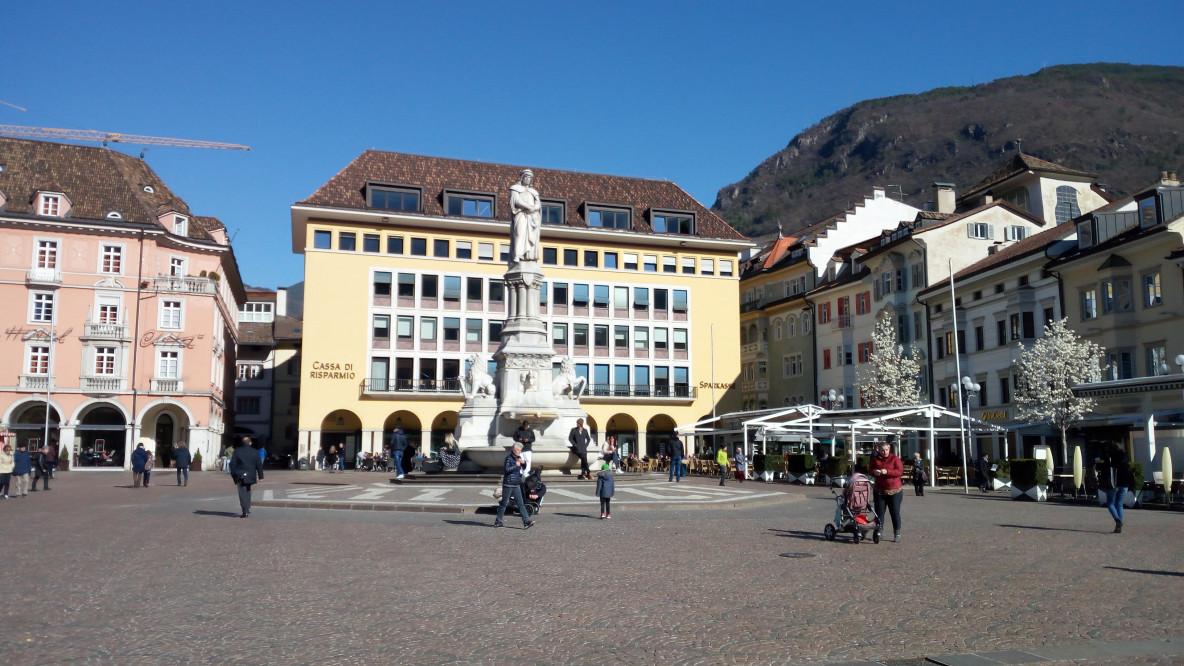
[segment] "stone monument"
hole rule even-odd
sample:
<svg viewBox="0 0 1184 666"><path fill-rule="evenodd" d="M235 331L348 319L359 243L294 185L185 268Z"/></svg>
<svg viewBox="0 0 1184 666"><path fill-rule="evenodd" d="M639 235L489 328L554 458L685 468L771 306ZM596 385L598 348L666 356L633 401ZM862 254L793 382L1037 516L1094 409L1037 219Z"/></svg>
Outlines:
<svg viewBox="0 0 1184 666"><path fill-rule="evenodd" d="M568 435L576 420L588 418L579 403L587 381L576 376L571 358L555 356L540 314L540 292L543 276L539 263L541 223L541 203L538 191L533 187L534 175L529 169L523 171L519 182L509 187L512 218L510 230L511 244L508 266L504 277L508 317L503 327L500 346L493 356L497 368L494 375L489 375L487 358L480 354L470 355L465 380L465 403L458 416L457 440L466 460L461 471L501 470L514 433L522 421L528 421L537 438L533 446L532 467L542 466L550 471L570 470L580 464L568 447ZM556 361L559 365L559 375L553 374Z"/></svg>

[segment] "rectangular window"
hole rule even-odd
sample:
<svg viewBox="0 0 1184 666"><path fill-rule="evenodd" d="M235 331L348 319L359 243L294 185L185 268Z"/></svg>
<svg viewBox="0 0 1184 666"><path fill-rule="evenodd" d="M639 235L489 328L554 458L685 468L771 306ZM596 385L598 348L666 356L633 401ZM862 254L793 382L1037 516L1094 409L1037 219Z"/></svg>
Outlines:
<svg viewBox="0 0 1184 666"><path fill-rule="evenodd" d="M720 276L729 277L733 275L733 262L730 260L720 260Z"/></svg>
<svg viewBox="0 0 1184 666"><path fill-rule="evenodd" d="M608 348L608 325L594 325L593 330L593 343L595 348Z"/></svg>
<svg viewBox="0 0 1184 666"><path fill-rule="evenodd" d="M618 262L618 253L614 252L604 252L604 267L607 269L616 269L619 267Z"/></svg>
<svg viewBox="0 0 1184 666"><path fill-rule="evenodd" d="M439 291L438 290L439 276L435 275L423 275L421 278L421 297L425 299L433 299L438 298Z"/></svg>
<svg viewBox="0 0 1184 666"><path fill-rule="evenodd" d="M509 262L509 244L499 244L498 248L499 250L499 261L504 262Z"/></svg>
<svg viewBox="0 0 1184 666"><path fill-rule="evenodd" d="M30 316L31 322L50 323L54 322L55 297L55 293L43 292L32 292L32 306Z"/></svg>
<svg viewBox="0 0 1184 666"><path fill-rule="evenodd" d="M584 255L583 266L596 268L599 267L599 252L595 250L585 250Z"/></svg>
<svg viewBox="0 0 1184 666"><path fill-rule="evenodd" d="M687 351L688 347L688 330L683 328L673 329L673 347L675 351Z"/></svg>
<svg viewBox="0 0 1184 666"><path fill-rule="evenodd" d="M499 303L504 303L504 282L499 279L491 278L489 282L488 295L490 304Z"/></svg>
<svg viewBox="0 0 1184 666"><path fill-rule="evenodd" d="M613 343L615 349L620 350L628 349L629 339L629 326L614 326L614 339Z"/></svg>
<svg viewBox="0 0 1184 666"><path fill-rule="evenodd" d="M690 235L695 233L694 228L694 216L690 214L674 214L662 213L653 215L653 230L657 233L681 234Z"/></svg>
<svg viewBox="0 0 1184 666"><path fill-rule="evenodd" d="M494 257L494 245L491 243L478 243L478 260L492 261Z"/></svg>
<svg viewBox="0 0 1184 666"><path fill-rule="evenodd" d="M1151 377L1160 376L1168 374L1171 370L1167 363L1166 348L1162 345L1154 345L1146 347L1146 354L1147 376Z"/></svg>
<svg viewBox="0 0 1184 666"><path fill-rule="evenodd" d="M975 340L975 351L983 351L985 342L984 329L981 325L974 328Z"/></svg>
<svg viewBox="0 0 1184 666"><path fill-rule="evenodd" d="M688 292L685 290L673 290L673 311L677 313L686 313L688 309Z"/></svg>
<svg viewBox="0 0 1184 666"><path fill-rule="evenodd" d="M404 239L400 236L387 236L387 245L386 252L389 254L396 254L400 255L404 253Z"/></svg>
<svg viewBox="0 0 1184 666"><path fill-rule="evenodd" d="M700 274L705 275L714 275L714 260L705 258L700 260Z"/></svg>
<svg viewBox="0 0 1184 666"><path fill-rule="evenodd" d="M414 317L410 316L398 316L396 323L396 333L399 340L405 341L409 341L413 340L414 334Z"/></svg>
<svg viewBox="0 0 1184 666"><path fill-rule="evenodd" d="M27 368L27 373L37 375L47 375L49 371L49 353L50 351L48 346L31 346L29 349L29 360Z"/></svg>
<svg viewBox="0 0 1184 666"><path fill-rule="evenodd" d="M664 328L655 328L653 331L654 345L654 349L658 351L664 351L668 350L668 329Z"/></svg>
<svg viewBox="0 0 1184 666"><path fill-rule="evenodd" d="M391 294L391 287L392 277L391 273L378 271L374 273L373 288L375 297L385 297L389 298Z"/></svg>
<svg viewBox="0 0 1184 666"><path fill-rule="evenodd" d="M569 292L568 283L562 282L557 282L553 284L552 292L553 300L553 305L562 306L569 306Z"/></svg>
<svg viewBox="0 0 1184 666"><path fill-rule="evenodd" d="M969 238L978 239L991 239L991 226L987 223L968 223L967 228Z"/></svg>
<svg viewBox="0 0 1184 666"><path fill-rule="evenodd" d="M573 284L573 290L572 305L578 307L587 307L589 303L589 284Z"/></svg>
<svg viewBox="0 0 1184 666"><path fill-rule="evenodd" d="M340 232L338 238L338 249L342 251L356 251L356 234L352 232Z"/></svg>
<svg viewBox="0 0 1184 666"><path fill-rule="evenodd" d="M1092 288L1081 291L1081 320L1091 320L1097 317L1098 313L1097 308L1097 290Z"/></svg>
<svg viewBox="0 0 1184 666"><path fill-rule="evenodd" d="M60 208L60 197L55 195L42 195L41 200L41 210L40 215L45 216L58 216Z"/></svg>
<svg viewBox="0 0 1184 666"><path fill-rule="evenodd" d="M653 293L654 299L654 311L666 312L669 308L669 291L665 289L654 289Z"/></svg>
<svg viewBox="0 0 1184 666"><path fill-rule="evenodd" d="M474 193L452 193L445 191L445 208L449 216L459 216L485 218L492 218L493 216L495 198L491 195Z"/></svg>
<svg viewBox="0 0 1184 666"><path fill-rule="evenodd" d="M434 317L420 317L420 341L435 341L437 336L437 319Z"/></svg>
<svg viewBox="0 0 1184 666"><path fill-rule="evenodd" d="M1161 276L1159 271L1144 275L1143 277L1144 307L1150 307L1162 305Z"/></svg>
<svg viewBox="0 0 1184 666"><path fill-rule="evenodd" d="M100 297L100 301L98 305L98 317L97 322L101 324L118 324L119 314L119 306L118 301L104 297Z"/></svg>
<svg viewBox="0 0 1184 666"><path fill-rule="evenodd" d="M443 319L444 342L459 342L460 338L460 318L455 318L447 317Z"/></svg>
<svg viewBox="0 0 1184 666"><path fill-rule="evenodd" d="M606 308L609 307L610 301L610 293L608 285L594 285L594 306Z"/></svg>
<svg viewBox="0 0 1184 666"><path fill-rule="evenodd" d="M122 266L122 247L117 245L102 245L102 255L100 272L112 274L120 274Z"/></svg>
<svg viewBox="0 0 1184 666"><path fill-rule="evenodd" d="M689 383L689 368L676 366L674 369L674 389L675 395L685 397L691 395Z"/></svg>
<svg viewBox="0 0 1184 666"><path fill-rule="evenodd" d="M1002 320L996 320L997 346L1005 346L1007 343L1006 326L1006 322Z"/></svg>
<svg viewBox="0 0 1184 666"><path fill-rule="evenodd" d="M377 187L372 185L367 188L369 199L369 208L415 212L420 211L420 194L417 189L405 188L397 188Z"/></svg>
<svg viewBox="0 0 1184 666"><path fill-rule="evenodd" d="M541 207L541 220L543 224L560 225L565 223L565 217L564 204L557 202L542 202Z"/></svg>
<svg viewBox="0 0 1184 666"><path fill-rule="evenodd" d="M672 256L663 256L662 260L664 273L677 273L677 258Z"/></svg>
<svg viewBox="0 0 1184 666"><path fill-rule="evenodd" d="M256 415L260 413L261 407L261 401L259 397L255 396L241 396L236 398L236 413L243 415Z"/></svg>
<svg viewBox="0 0 1184 666"><path fill-rule="evenodd" d="M1000 404L1003 405L1009 404L1011 401L1010 378L1005 376L999 378L999 394Z"/></svg>
<svg viewBox="0 0 1184 666"><path fill-rule="evenodd" d="M638 266L638 259L637 254L625 253L623 257L624 266L625 270L637 270Z"/></svg>
<svg viewBox="0 0 1184 666"><path fill-rule="evenodd" d="M564 323L555 323L552 327L552 344L555 346L559 346L566 347L568 343L568 326Z"/></svg>
<svg viewBox="0 0 1184 666"><path fill-rule="evenodd" d="M403 298L414 298L415 294L415 275L407 273L398 273L398 281L397 296ZM377 275L386 275L384 272ZM378 285L376 283L376 290Z"/></svg>
<svg viewBox="0 0 1184 666"><path fill-rule="evenodd" d="M164 379L179 379L179 351L160 351L158 358L157 378Z"/></svg>
<svg viewBox="0 0 1184 666"><path fill-rule="evenodd" d="M58 242L53 240L40 240L37 244L37 248L36 267L51 269L57 267L58 246Z"/></svg>
<svg viewBox="0 0 1184 666"><path fill-rule="evenodd" d="M832 367L832 363L831 350L828 348L822 350L823 354L823 369L829 369Z"/></svg>
<svg viewBox="0 0 1184 666"><path fill-rule="evenodd" d="M648 366L634 366L634 395L649 395L650 389L650 370Z"/></svg>
<svg viewBox="0 0 1184 666"><path fill-rule="evenodd" d="M909 344L911 341L909 322L909 314L903 314L897 316L897 330L899 342L902 344Z"/></svg>
<svg viewBox="0 0 1184 666"><path fill-rule="evenodd" d="M1133 353L1129 351L1117 351L1108 354L1108 362L1109 366L1108 370L1110 380L1121 380L1134 378L1134 370Z"/></svg>
<svg viewBox="0 0 1184 666"><path fill-rule="evenodd" d="M450 254L450 242L446 239L435 239L433 242L433 256L437 258L449 258Z"/></svg>
<svg viewBox="0 0 1184 666"><path fill-rule="evenodd" d="M384 341L389 341L390 337L390 315L373 315L372 322L372 337L375 342Z"/></svg>
<svg viewBox="0 0 1184 666"><path fill-rule="evenodd" d="M466 319L465 339L466 343L481 343L483 325L481 319Z"/></svg>
<svg viewBox="0 0 1184 666"><path fill-rule="evenodd" d="M628 291L628 287L616 286L613 290L613 307L616 309L627 309L629 305Z"/></svg>
<svg viewBox="0 0 1184 666"><path fill-rule="evenodd" d="M242 381L260 379L263 375L263 365L259 363L238 363L236 379Z"/></svg>
<svg viewBox="0 0 1184 666"><path fill-rule="evenodd" d="M182 328L182 302L179 300L173 300L165 299L161 301L160 320L160 328L165 329L176 330Z"/></svg>
<svg viewBox="0 0 1184 666"><path fill-rule="evenodd" d="M684 274L694 274L696 266L695 267L696 261L694 257L683 257L681 261L682 270L680 271Z"/></svg>
<svg viewBox="0 0 1184 666"><path fill-rule="evenodd" d="M316 249L331 249L332 245L332 234L330 231L322 230L314 230L313 235L313 247Z"/></svg>
<svg viewBox="0 0 1184 666"><path fill-rule="evenodd" d="M502 336L502 332L504 325L504 320L490 320L488 323L488 340L492 342L500 341Z"/></svg>
<svg viewBox="0 0 1184 666"><path fill-rule="evenodd" d="M574 249L563 249L563 266L578 266L578 250Z"/></svg>
<svg viewBox="0 0 1184 666"><path fill-rule="evenodd" d="M556 248L550 247L543 247L543 263L546 265L558 265L558 252Z"/></svg>
<svg viewBox="0 0 1184 666"><path fill-rule="evenodd" d="M411 240L411 250L410 254L413 256L427 256L427 238L413 238Z"/></svg>
<svg viewBox="0 0 1184 666"><path fill-rule="evenodd" d="M96 375L113 375L116 371L116 348L112 346L95 347L95 369L94 371ZM171 353L175 356L177 352L162 352L162 354L167 353ZM161 377L167 376L162 374Z"/></svg>
<svg viewBox="0 0 1184 666"><path fill-rule="evenodd" d="M380 236L375 234L363 234L363 251L370 253L378 253L380 250Z"/></svg>
<svg viewBox="0 0 1184 666"><path fill-rule="evenodd" d="M466 277L466 300L470 302L477 302L479 303L483 301L483 278L477 277Z"/></svg>
<svg viewBox="0 0 1184 666"><path fill-rule="evenodd" d="M443 297L445 301L459 302L461 295L461 278L458 276L445 276L444 283Z"/></svg>
<svg viewBox="0 0 1184 666"><path fill-rule="evenodd" d="M587 223L589 227L624 229L631 229L630 215L630 211L621 209L594 208L588 207L588 219Z"/></svg>
<svg viewBox="0 0 1184 666"><path fill-rule="evenodd" d="M1034 313L1030 311L1025 311L1021 313L1022 329L1022 335L1024 339L1031 339L1035 337Z"/></svg>
<svg viewBox="0 0 1184 666"><path fill-rule="evenodd" d="M645 287L636 287L633 289L634 301L633 306L635 310L644 311L648 311L649 307L649 289Z"/></svg>
<svg viewBox="0 0 1184 666"><path fill-rule="evenodd" d="M472 259L472 243L468 241L456 241L456 259Z"/></svg>
<svg viewBox="0 0 1184 666"><path fill-rule="evenodd" d="M642 259L643 271L648 272L657 272L657 255L643 255Z"/></svg>
<svg viewBox="0 0 1184 666"><path fill-rule="evenodd" d="M575 323L573 326L572 334L573 332L573 344L578 347L588 347L588 335L589 331L588 324L582 323Z"/></svg>

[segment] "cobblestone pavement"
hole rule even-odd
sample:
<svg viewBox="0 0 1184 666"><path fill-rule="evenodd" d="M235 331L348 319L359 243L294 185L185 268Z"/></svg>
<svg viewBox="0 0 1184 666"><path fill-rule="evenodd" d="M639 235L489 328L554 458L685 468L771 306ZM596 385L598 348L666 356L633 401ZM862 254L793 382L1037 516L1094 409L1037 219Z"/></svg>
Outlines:
<svg viewBox="0 0 1184 666"><path fill-rule="evenodd" d="M261 507L240 521L232 484L221 473L195 473L186 489L170 485L171 475L157 471L151 489L131 489L131 473L61 473L51 492L0 502L7 570L0 616L0 652L6 663L219 664L405 663L654 664L903 662L929 656L948 663L993 663L968 656L1018 650L1073 664L1163 664L1184 662L1184 554L1184 512L1130 511L1124 534L1115 535L1106 511L1095 506L1012 502L1003 496L941 491L903 498L903 543L852 544L849 537L828 543L820 536L835 507L827 489L752 483L756 489L800 494L801 500L712 511L618 506L611 521L600 521L594 504L546 507L536 528L524 532L516 518L495 531L491 515L418 512L338 511ZM256 490L289 488L304 482L298 473L273 472ZM689 479L690 486L712 487L712 479Z"/></svg>

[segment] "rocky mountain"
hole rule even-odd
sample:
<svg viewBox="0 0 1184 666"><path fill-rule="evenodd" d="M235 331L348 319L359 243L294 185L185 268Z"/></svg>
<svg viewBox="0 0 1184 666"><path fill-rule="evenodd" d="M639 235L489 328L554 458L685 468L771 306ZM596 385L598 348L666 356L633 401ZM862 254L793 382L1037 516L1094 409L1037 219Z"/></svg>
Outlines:
<svg viewBox="0 0 1184 666"><path fill-rule="evenodd" d="M868 100L835 113L800 134L738 182L720 189L713 209L744 234L754 237L775 232L779 221L787 234L841 212L870 193L873 185L885 186L889 195L919 207L933 199L932 182L954 182L959 194L978 182L1021 146L1023 152L1076 169L1095 173L1110 193L1121 196L1155 181L1161 170L1184 170L1184 67L1089 64L1048 67L1032 75L1011 77L969 87L940 88L923 93Z"/></svg>

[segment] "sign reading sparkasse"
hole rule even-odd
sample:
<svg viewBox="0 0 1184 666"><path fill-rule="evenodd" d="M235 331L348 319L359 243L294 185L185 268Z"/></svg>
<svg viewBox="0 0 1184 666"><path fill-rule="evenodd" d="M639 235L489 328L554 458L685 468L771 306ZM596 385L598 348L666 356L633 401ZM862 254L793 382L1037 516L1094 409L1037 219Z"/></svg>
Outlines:
<svg viewBox="0 0 1184 666"><path fill-rule="evenodd" d="M309 373L309 378L314 379L345 379L352 380L356 378L352 363L327 362L313 361L312 368Z"/></svg>
<svg viewBox="0 0 1184 666"><path fill-rule="evenodd" d="M707 388L726 389L731 389L735 383L729 382L716 382L700 381L697 387L705 389Z"/></svg>

